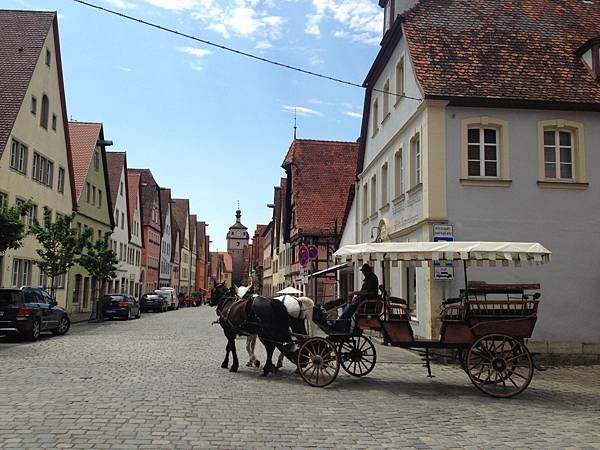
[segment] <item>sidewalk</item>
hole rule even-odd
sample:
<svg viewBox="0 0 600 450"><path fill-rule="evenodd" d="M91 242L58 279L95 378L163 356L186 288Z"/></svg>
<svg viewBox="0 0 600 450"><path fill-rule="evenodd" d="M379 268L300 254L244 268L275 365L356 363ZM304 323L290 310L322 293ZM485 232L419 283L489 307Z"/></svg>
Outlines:
<svg viewBox="0 0 600 450"><path fill-rule="evenodd" d="M90 312L73 312L68 314L72 324L74 324L88 322L89 319L91 314Z"/></svg>

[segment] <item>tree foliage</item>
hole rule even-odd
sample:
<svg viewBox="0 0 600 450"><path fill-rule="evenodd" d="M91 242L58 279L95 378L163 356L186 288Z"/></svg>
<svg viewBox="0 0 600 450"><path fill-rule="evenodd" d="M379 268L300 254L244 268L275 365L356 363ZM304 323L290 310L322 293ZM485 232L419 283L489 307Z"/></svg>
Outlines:
<svg viewBox="0 0 600 450"><path fill-rule="evenodd" d="M23 204L9 207L0 201L0 255L11 249L19 249L22 245L22 241L27 233L26 226L23 220L23 216L27 215L32 205L30 201Z"/></svg>
<svg viewBox="0 0 600 450"><path fill-rule="evenodd" d="M35 222L30 231L40 243L41 248L36 251L41 260L34 262L51 279L50 288L50 295L54 296L57 279L62 275L66 274L71 267L78 262L80 256L86 244L88 237L79 235L76 229L70 228L75 214L67 216L59 215L53 223L51 219L51 211L46 207L44 207L44 219L42 225Z"/></svg>
<svg viewBox="0 0 600 450"><path fill-rule="evenodd" d="M91 230L87 229L84 233L84 238L86 239L85 252L80 258L80 264L87 270L91 277L101 282L106 282L116 277L116 272L119 261L116 254L110 246L109 241L112 232L108 232L93 242L91 238Z"/></svg>

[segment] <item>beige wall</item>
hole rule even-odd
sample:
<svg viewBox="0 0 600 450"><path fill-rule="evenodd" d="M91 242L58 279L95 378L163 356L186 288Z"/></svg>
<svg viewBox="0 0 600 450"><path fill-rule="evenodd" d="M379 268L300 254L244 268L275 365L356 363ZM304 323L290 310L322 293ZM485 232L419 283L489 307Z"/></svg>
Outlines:
<svg viewBox="0 0 600 450"><path fill-rule="evenodd" d="M42 220L43 207L46 206L53 210L53 220L56 213L67 214L72 213L71 183L67 159L67 148L64 130L63 113L60 98L60 90L53 30L51 29L35 69L23 103L19 112L9 140L0 160L0 192L8 195L9 204L14 204L16 198L31 199L38 205L38 220ZM14 258L37 260L38 241L32 237L27 237L22 248L15 251L8 251L3 259L0 275L0 286L11 286L11 275ZM32 167L34 150L54 162L53 184L52 189L32 180ZM27 145L28 151L26 174L22 175L9 167L10 163L11 143L13 137ZM41 106L43 94L49 97L49 125L47 130L40 126ZM59 166L65 169L64 195L57 191ZM39 269L34 265L32 269L31 285L38 286L39 280ZM66 289L58 289L57 298L60 304L65 305ZM37 113L35 117L30 111L32 94L37 98ZM45 63L46 47L51 53L51 63L49 68ZM52 129L52 114L57 116L56 131Z"/></svg>

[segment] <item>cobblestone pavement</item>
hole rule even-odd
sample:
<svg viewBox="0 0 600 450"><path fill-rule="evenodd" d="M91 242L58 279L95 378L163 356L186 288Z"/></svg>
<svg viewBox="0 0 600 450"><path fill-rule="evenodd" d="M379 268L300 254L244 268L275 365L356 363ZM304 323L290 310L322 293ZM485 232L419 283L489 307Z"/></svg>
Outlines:
<svg viewBox="0 0 600 450"><path fill-rule="evenodd" d="M162 314L145 314L141 320L75 325L66 337L46 337L33 344L0 339L0 448L307 448L453 448L557 448L561 447L600 448L600 367L552 369L537 373L528 390L515 399L497 400L483 395L471 385L466 375L455 366L434 366L435 378L429 379L417 356L403 350L378 347L380 363L368 377L359 380L342 373L335 382L325 389L311 388L294 375L290 362L276 375L264 379L258 370L242 366L237 374L220 368L226 342L219 326L211 326L215 310L204 307ZM238 352L244 356L244 341L238 340Z"/></svg>

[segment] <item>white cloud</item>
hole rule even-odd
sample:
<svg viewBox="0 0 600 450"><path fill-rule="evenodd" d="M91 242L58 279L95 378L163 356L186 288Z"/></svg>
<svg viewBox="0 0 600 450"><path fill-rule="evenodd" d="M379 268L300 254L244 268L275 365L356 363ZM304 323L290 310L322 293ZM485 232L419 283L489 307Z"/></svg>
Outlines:
<svg viewBox="0 0 600 450"><path fill-rule="evenodd" d="M187 46L185 47L177 47L177 50L192 56L196 59L190 63L191 68L196 71L202 71L203 67L201 62L203 58L213 53L212 51L207 49L202 48L192 47Z"/></svg>
<svg viewBox="0 0 600 450"><path fill-rule="evenodd" d="M132 70L131 68L124 66L119 66L118 69L125 72L131 72Z"/></svg>
<svg viewBox="0 0 600 450"><path fill-rule="evenodd" d="M307 103L318 105L324 104L323 103L323 101L319 99L313 98L307 100Z"/></svg>
<svg viewBox="0 0 600 450"><path fill-rule="evenodd" d="M196 0L144 0L148 3L154 6L165 9L176 11L190 10L198 6L199 2Z"/></svg>
<svg viewBox="0 0 600 450"><path fill-rule="evenodd" d="M300 106L299 106L282 105L283 112L284 111L290 113L295 113L299 116L322 116L323 114L319 111L313 109Z"/></svg>
<svg viewBox="0 0 600 450"><path fill-rule="evenodd" d="M267 49L264 42L281 38L282 30L285 20L282 16L273 14L269 11L275 7L272 0L144 0L145 2L154 6L172 11L185 11L193 18L201 22L209 29L226 38L237 36L250 39L256 42L257 48Z"/></svg>
<svg viewBox="0 0 600 450"><path fill-rule="evenodd" d="M212 52L212 51L207 49L185 46L187 47L178 47L177 49L181 52L200 58L207 56L213 53Z"/></svg>
<svg viewBox="0 0 600 450"><path fill-rule="evenodd" d="M137 8L137 4L123 0L104 0L104 2L111 6L115 7L115 8L128 10L129 9L133 9Z"/></svg>
<svg viewBox="0 0 600 450"><path fill-rule="evenodd" d="M330 20L338 23L342 28L332 33L335 37L351 39L352 41L368 44L379 44L381 37L381 29L383 21L383 12L373 0L312 0L314 12L306 16L307 20L305 28L305 33L317 37L321 35L321 24L326 20Z"/></svg>
<svg viewBox="0 0 600 450"><path fill-rule="evenodd" d="M362 118L362 114L350 111L346 111L343 113L347 116L355 118Z"/></svg>
<svg viewBox="0 0 600 450"><path fill-rule="evenodd" d="M257 41L255 48L258 49L262 49L262 50L271 48L272 46L272 44L267 40Z"/></svg>

